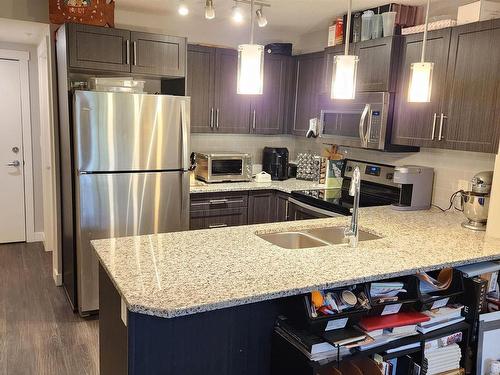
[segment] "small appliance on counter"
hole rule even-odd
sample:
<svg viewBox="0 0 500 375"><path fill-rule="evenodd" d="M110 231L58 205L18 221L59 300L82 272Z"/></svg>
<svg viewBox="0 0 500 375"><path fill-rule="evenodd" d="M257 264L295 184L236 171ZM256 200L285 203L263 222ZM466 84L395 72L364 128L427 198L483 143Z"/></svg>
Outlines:
<svg viewBox="0 0 500 375"><path fill-rule="evenodd" d="M252 160L250 155L245 153L195 153L196 165L195 174L196 178L208 183L221 182L237 182L252 181Z"/></svg>
<svg viewBox="0 0 500 375"><path fill-rule="evenodd" d="M484 171L486 172L481 172L475 175L471 181L472 187L472 191L463 192L461 193L462 199L462 204L463 212L467 219L462 225L465 228L478 231L485 231L488 215L491 188L493 179L493 171Z"/></svg>
<svg viewBox="0 0 500 375"><path fill-rule="evenodd" d="M288 180L288 172L289 162L288 164L289 154L288 149L286 148L265 147L263 151L263 161L262 170L270 174L273 181L274 180Z"/></svg>
<svg viewBox="0 0 500 375"><path fill-rule="evenodd" d="M433 168L418 166L409 166L397 166L394 171L393 182L401 186L399 202L392 205L393 209L401 211L427 210L431 208L434 172Z"/></svg>
<svg viewBox="0 0 500 375"><path fill-rule="evenodd" d="M315 181L319 181L321 168L321 157L316 154L308 152L297 153L297 171L296 178L300 180Z"/></svg>

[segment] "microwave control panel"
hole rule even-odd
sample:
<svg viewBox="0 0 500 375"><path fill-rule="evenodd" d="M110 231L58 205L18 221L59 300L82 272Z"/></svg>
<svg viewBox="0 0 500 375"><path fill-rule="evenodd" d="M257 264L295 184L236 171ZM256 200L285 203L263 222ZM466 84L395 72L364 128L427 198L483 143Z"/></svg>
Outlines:
<svg viewBox="0 0 500 375"><path fill-rule="evenodd" d="M378 142L380 138L381 124L382 115L380 111L372 111L371 114L371 129L369 137L369 141L372 142Z"/></svg>

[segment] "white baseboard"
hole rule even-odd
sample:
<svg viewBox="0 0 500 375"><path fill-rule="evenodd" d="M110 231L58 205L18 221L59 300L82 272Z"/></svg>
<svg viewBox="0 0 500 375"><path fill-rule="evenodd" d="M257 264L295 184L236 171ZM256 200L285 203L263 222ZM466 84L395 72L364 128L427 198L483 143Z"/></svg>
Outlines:
<svg viewBox="0 0 500 375"><path fill-rule="evenodd" d="M53 269L53 278L56 285L57 286L61 286L62 284L62 274L57 272L57 270Z"/></svg>
<svg viewBox="0 0 500 375"><path fill-rule="evenodd" d="M27 235L27 242L31 243L32 242L44 242L44 232L34 232L30 234L29 232Z"/></svg>

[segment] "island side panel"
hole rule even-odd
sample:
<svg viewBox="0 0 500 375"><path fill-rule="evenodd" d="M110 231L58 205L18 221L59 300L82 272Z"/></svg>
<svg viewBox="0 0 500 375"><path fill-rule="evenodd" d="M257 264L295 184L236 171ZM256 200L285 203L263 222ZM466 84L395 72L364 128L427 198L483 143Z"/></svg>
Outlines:
<svg viewBox="0 0 500 375"><path fill-rule="evenodd" d="M121 297L103 267L99 264L99 304L100 308L99 315L99 366L101 375L127 375L128 371L128 341L127 337L128 333L127 327L123 322L121 318Z"/></svg>
<svg viewBox="0 0 500 375"><path fill-rule="evenodd" d="M129 312L128 328L129 332L129 375L148 374L176 375L180 374L187 375L271 375L271 348L274 323L278 313L280 301L275 300L229 308L169 319Z"/></svg>

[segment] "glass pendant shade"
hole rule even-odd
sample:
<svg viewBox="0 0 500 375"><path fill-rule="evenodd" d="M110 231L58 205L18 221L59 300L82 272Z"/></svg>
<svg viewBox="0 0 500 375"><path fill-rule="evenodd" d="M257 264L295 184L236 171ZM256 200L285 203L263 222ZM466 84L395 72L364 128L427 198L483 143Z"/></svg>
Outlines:
<svg viewBox="0 0 500 375"><path fill-rule="evenodd" d="M420 62L411 64L410 81L408 95L408 102L430 102L431 98L432 82L433 71L434 63L428 62Z"/></svg>
<svg viewBox="0 0 500 375"><path fill-rule="evenodd" d="M349 55L337 55L334 59L334 63L331 90L331 99L354 99L356 90L357 68L359 60L357 56Z"/></svg>
<svg viewBox="0 0 500 375"><path fill-rule="evenodd" d="M238 47L238 60L237 83L237 94L259 95L263 93L263 77L264 55L264 46L253 44L243 44Z"/></svg>

